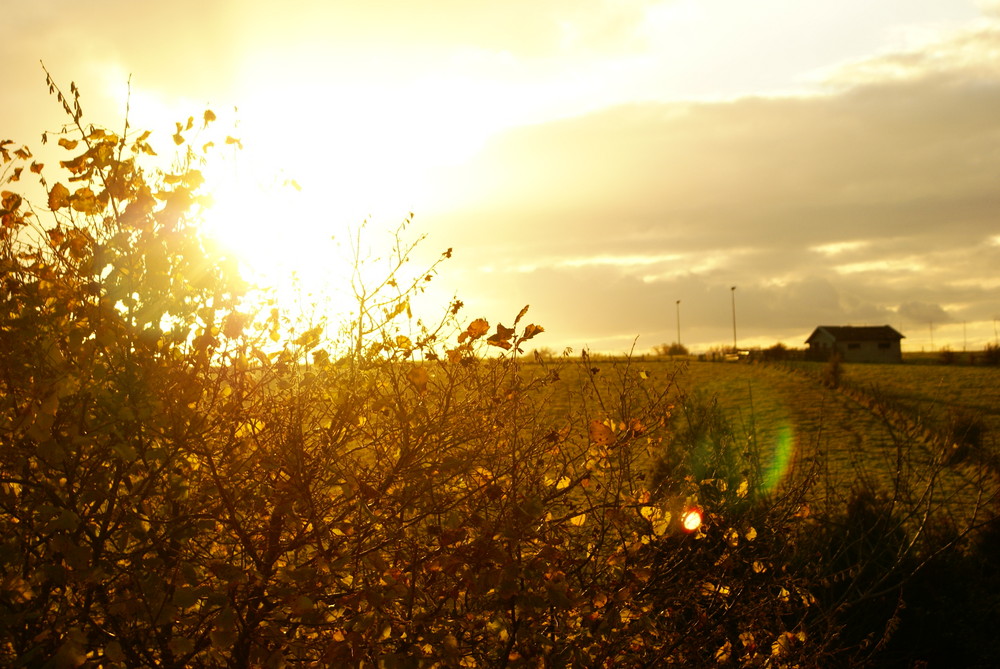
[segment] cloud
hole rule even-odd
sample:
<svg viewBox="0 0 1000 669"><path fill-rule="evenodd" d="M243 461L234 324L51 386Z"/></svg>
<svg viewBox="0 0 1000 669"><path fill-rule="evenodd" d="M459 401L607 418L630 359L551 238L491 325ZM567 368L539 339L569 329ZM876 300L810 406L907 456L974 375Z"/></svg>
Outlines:
<svg viewBox="0 0 1000 669"><path fill-rule="evenodd" d="M893 51L838 66L793 95L773 93L843 51L818 38L817 25L842 29L858 55L886 42L881 30L905 2L826 4L692 2L632 3L515 0L510 3L386 3L389 10L371 13L357 4L301 0L292 12L254 0L207 3L182 0L135 13L123 0L108 0L99 12L67 0L16 4L4 14L14 26L0 46L4 62L20 64L6 76L21 108L54 112L41 122L52 128L61 120L34 67L21 67L25 54L43 56L55 75L82 83L85 110L101 119L120 102L106 91L134 74L135 101L236 101L241 91L267 90L285 125L273 141L307 148L324 168L337 159L335 133L358 135L350 123L325 120L337 108L351 109L352 119L376 115L387 120L399 156L377 154L362 177L406 172L410 164L399 144L411 135L444 154L447 135L487 117L501 125L562 116L495 134L476 157L460 165L442 164L415 181L437 204L416 211L435 243L457 248L452 272L487 316L514 312L529 301L540 321L551 323L550 338L626 343L641 332L655 343L675 337L672 305L682 299L685 340L723 343L730 337L729 286L736 284L741 336L796 338L818 324L891 322L901 304L945 305L955 319L989 319L995 314L1000 250L994 212L1000 210L1000 134L994 129L1000 110L1000 22L987 17L946 34L931 3L911 16L928 30ZM4 131L19 139L38 129L39 117L16 118ZM994 3L979 3L984 13L997 16ZM685 102L648 101L683 94ZM739 96L749 89L770 94Z"/></svg>
<svg viewBox="0 0 1000 669"><path fill-rule="evenodd" d="M548 272L523 289L563 294L552 306L558 312L568 309L575 295L586 295L595 313L620 312L636 330L670 333L656 305L682 298L690 328L702 322L706 338L725 341L725 286L736 284L748 334L805 330L817 324L943 321L952 317L938 305L961 305L963 319L986 320L996 311L996 299L987 288L1000 262L995 220L1000 204L995 175L1000 174L1000 79L994 26L980 25L930 47L930 52L886 55L866 71L884 73L835 85L822 95L738 99L712 103L651 103L627 105L561 121L517 129L495 139L474 163L451 175L450 184L473 200L492 202L488 208L468 208L436 215L441 235L457 244L511 263L544 258ZM610 324L573 320L573 327L594 333L612 331ZM907 76L885 76L884 63L906 64ZM699 311L698 302L711 299L716 306Z"/></svg>
<svg viewBox="0 0 1000 669"><path fill-rule="evenodd" d="M898 312L901 317L912 323L945 323L954 320L940 305L917 301L905 302L899 306Z"/></svg>

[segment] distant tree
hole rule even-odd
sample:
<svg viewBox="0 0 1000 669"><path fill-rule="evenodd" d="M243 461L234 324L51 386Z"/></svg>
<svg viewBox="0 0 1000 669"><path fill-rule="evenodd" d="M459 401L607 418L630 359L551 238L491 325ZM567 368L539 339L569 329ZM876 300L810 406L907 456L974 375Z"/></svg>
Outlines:
<svg viewBox="0 0 1000 669"><path fill-rule="evenodd" d="M655 355L663 357L670 356L684 356L689 355L689 351L687 347L677 342L673 342L669 344L660 344L653 347L653 351Z"/></svg>
<svg viewBox="0 0 1000 669"><path fill-rule="evenodd" d="M764 350L762 354L763 359L769 361L780 361L788 359L790 351L783 343L779 342Z"/></svg>

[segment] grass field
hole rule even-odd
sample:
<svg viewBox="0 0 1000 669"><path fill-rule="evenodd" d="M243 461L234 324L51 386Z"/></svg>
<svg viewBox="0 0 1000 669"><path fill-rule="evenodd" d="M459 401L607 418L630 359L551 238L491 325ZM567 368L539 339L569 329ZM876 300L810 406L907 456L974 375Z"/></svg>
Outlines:
<svg viewBox="0 0 1000 669"><path fill-rule="evenodd" d="M995 435L1000 433L1000 368L923 365L843 365L840 388L831 388L821 382L823 363L798 363L792 366L759 364L662 361L639 360L623 368L623 363L593 362L593 368L601 370L596 377L610 389L625 378L644 376L644 382L659 390L674 383L679 405L685 395L716 402L732 426L737 438L755 447L764 467L787 482L810 473L816 475L815 504L840 504L861 484L896 496L913 513L949 513L957 524L963 524L976 506L977 496L985 486L991 494L997 486L996 474L988 472L972 457L960 462L948 451L954 419L982 421L978 438L983 448L996 449ZM552 410L563 409L559 396L552 396Z"/></svg>

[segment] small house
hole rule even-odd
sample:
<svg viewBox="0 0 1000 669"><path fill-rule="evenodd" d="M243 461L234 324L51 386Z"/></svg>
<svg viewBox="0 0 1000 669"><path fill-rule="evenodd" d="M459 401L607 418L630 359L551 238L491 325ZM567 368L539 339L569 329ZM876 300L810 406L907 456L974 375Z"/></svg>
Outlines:
<svg viewBox="0 0 1000 669"><path fill-rule="evenodd" d="M841 360L846 362L902 363L901 340L904 336L888 325L881 326L818 326L806 341L808 348L806 355L807 359L821 361L829 360L834 353L839 353Z"/></svg>

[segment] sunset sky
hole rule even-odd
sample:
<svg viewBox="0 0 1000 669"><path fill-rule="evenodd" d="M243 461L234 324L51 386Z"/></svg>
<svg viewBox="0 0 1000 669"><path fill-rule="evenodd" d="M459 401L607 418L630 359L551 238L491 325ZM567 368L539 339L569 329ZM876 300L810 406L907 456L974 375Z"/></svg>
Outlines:
<svg viewBox="0 0 1000 669"><path fill-rule="evenodd" d="M646 349L677 338L676 301L680 300L681 341L695 351L733 344L732 285L740 346L801 345L816 325L890 324L905 334L904 350L980 348L995 341L1000 313L1000 3L968 0L668 0L663 2L562 0L347 2L333 0L153 2L47 0L5 3L2 27L3 97L0 134L38 149L40 129L57 130L64 119L44 84L40 60L63 86L77 82L90 121L120 128L131 75L131 124L154 130L153 144L169 152L174 122L212 107L246 146L230 173L226 228L257 262L299 267L325 262L320 243L368 217L388 225L412 212L429 254L455 248L434 286L443 300L457 293L469 316L509 321L525 303L546 330L538 345L611 352ZM302 184L284 204L238 208L232 203L271 196L285 178Z"/></svg>

